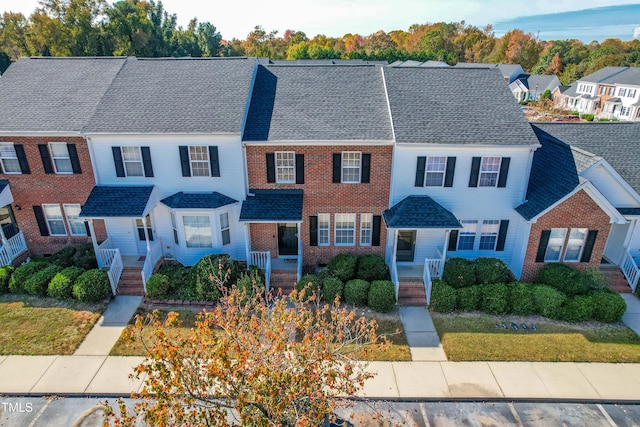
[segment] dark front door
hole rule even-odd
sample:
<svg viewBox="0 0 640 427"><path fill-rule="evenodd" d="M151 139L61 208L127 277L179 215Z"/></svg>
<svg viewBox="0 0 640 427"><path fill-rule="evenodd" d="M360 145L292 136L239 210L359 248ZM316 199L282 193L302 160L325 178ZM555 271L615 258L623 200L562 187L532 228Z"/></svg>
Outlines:
<svg viewBox="0 0 640 427"><path fill-rule="evenodd" d="M396 256L396 261L401 262L413 262L414 258L416 238L416 230L410 231L398 231L397 245Z"/></svg>
<svg viewBox="0 0 640 427"><path fill-rule="evenodd" d="M280 223L282 224L278 224L278 240L279 256L286 256L297 255L298 249L297 224L293 223L293 224L286 223L286 224Z"/></svg>

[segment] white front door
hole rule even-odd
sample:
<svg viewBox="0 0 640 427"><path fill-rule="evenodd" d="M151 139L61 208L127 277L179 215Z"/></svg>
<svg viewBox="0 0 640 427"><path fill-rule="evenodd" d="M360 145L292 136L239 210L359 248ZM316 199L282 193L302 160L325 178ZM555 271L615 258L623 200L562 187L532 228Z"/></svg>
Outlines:
<svg viewBox="0 0 640 427"><path fill-rule="evenodd" d="M148 214L143 222L142 218L138 218L134 219L135 238L137 242L138 254L142 256L147 254L147 243L146 239L148 239L149 243L153 242L155 237L154 234L150 216Z"/></svg>

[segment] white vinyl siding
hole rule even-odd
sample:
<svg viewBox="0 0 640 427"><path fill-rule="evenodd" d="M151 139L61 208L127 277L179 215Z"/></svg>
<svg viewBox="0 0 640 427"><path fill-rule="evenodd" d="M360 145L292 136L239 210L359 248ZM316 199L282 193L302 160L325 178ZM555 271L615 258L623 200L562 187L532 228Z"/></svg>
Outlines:
<svg viewBox="0 0 640 427"><path fill-rule="evenodd" d="M479 187L494 187L497 185L499 174L501 162L501 157L482 157L478 183Z"/></svg>
<svg viewBox="0 0 640 427"><path fill-rule="evenodd" d="M430 187L439 187L443 186L444 179L445 175L446 165L446 157L428 157L426 163L425 186Z"/></svg>
<svg viewBox="0 0 640 427"><path fill-rule="evenodd" d="M360 246L372 246L372 228L373 214L360 214Z"/></svg>
<svg viewBox="0 0 640 427"><path fill-rule="evenodd" d="M71 235L76 236L86 236L87 234L85 226L84 221L78 218L81 208L79 204L64 204L63 206L65 215L67 220L67 224Z"/></svg>
<svg viewBox="0 0 640 427"><path fill-rule="evenodd" d="M335 214L334 218L335 226L335 246L355 246L355 230L356 214Z"/></svg>
<svg viewBox="0 0 640 427"><path fill-rule="evenodd" d="M201 176L208 177L211 175L210 170L210 165L208 147L206 146L189 146L189 155L191 171L191 176Z"/></svg>
<svg viewBox="0 0 640 427"><path fill-rule="evenodd" d="M275 152L276 176L276 183L295 183L295 152Z"/></svg>
<svg viewBox="0 0 640 427"><path fill-rule="evenodd" d="M560 260L562 252L567 231L567 228L552 228L551 231L544 259L545 262L557 262Z"/></svg>
<svg viewBox="0 0 640 427"><path fill-rule="evenodd" d="M210 216L194 215L186 215L182 217L183 221L186 245L189 248L208 248L212 247L212 237L210 220Z"/></svg>
<svg viewBox="0 0 640 427"><path fill-rule="evenodd" d="M123 163L125 171L126 176L143 176L144 173L141 150L140 147L130 147L124 146L121 147Z"/></svg>
<svg viewBox="0 0 640 427"><path fill-rule="evenodd" d="M570 231L566 247L564 258L564 262L579 262L581 257L585 242L588 232L588 228L572 228Z"/></svg>
<svg viewBox="0 0 640 427"><path fill-rule="evenodd" d="M62 142L50 142L49 147L54 167L57 174L72 174L73 170L70 157L68 150L67 144Z"/></svg>
<svg viewBox="0 0 640 427"><path fill-rule="evenodd" d="M318 214L318 246L330 246L330 214L324 213L322 214Z"/></svg>
<svg viewBox="0 0 640 427"><path fill-rule="evenodd" d="M65 226L61 208L59 204L42 204L43 211L49 230L51 236L66 236L67 234Z"/></svg>
<svg viewBox="0 0 640 427"><path fill-rule="evenodd" d="M342 152L342 176L341 183L360 183L361 179L361 152Z"/></svg>
<svg viewBox="0 0 640 427"><path fill-rule="evenodd" d="M20 165L15 149L14 145L11 143L0 143L0 159L4 173L9 174L17 174L21 173L21 169Z"/></svg>

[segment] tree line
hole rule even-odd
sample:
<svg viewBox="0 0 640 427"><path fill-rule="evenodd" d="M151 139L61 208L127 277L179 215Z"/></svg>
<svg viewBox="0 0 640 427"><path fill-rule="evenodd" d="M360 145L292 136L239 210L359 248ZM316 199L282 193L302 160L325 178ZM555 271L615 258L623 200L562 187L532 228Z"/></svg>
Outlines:
<svg viewBox="0 0 640 427"><path fill-rule="evenodd" d="M608 39L600 43L596 41L586 44L576 39L542 41L533 35L514 28L501 37L496 37L490 25L480 28L462 22L414 24L406 30L380 31L365 36L348 33L341 37L330 37L320 34L310 38L303 31L287 30L281 35L257 25L244 40L234 38L226 41L213 24L192 19L186 27L177 26L177 16L165 10L161 1L120 0L110 4L105 0L40 0L40 5L28 18L20 13L4 12L0 20L0 71L21 56L109 56L168 57L257 56L275 59L358 59L394 62L400 60L437 60L453 65L459 62L520 64L526 72L538 74L556 74L565 85L606 66L640 66L640 40L622 41L618 39Z"/></svg>

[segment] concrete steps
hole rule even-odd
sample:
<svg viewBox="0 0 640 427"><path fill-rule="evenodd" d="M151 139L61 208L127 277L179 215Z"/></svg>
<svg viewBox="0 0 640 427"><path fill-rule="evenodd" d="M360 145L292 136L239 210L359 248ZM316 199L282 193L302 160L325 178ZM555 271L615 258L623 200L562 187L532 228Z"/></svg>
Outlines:
<svg viewBox="0 0 640 427"><path fill-rule="evenodd" d="M606 281L609 288L616 292L621 293L632 293L632 290L629 285L624 275L618 266L602 266L598 269L604 276Z"/></svg>
<svg viewBox="0 0 640 427"><path fill-rule="evenodd" d="M273 293L277 294L281 289L282 295L289 295L295 288L297 281L297 271L292 269L273 269L271 272L270 287Z"/></svg>
<svg viewBox="0 0 640 427"><path fill-rule="evenodd" d="M398 306L427 306L424 284L422 278L406 277L399 277Z"/></svg>
<svg viewBox="0 0 640 427"><path fill-rule="evenodd" d="M141 267L124 267L121 277L118 283L117 295L144 296L144 286L143 286L141 273L142 269Z"/></svg>

